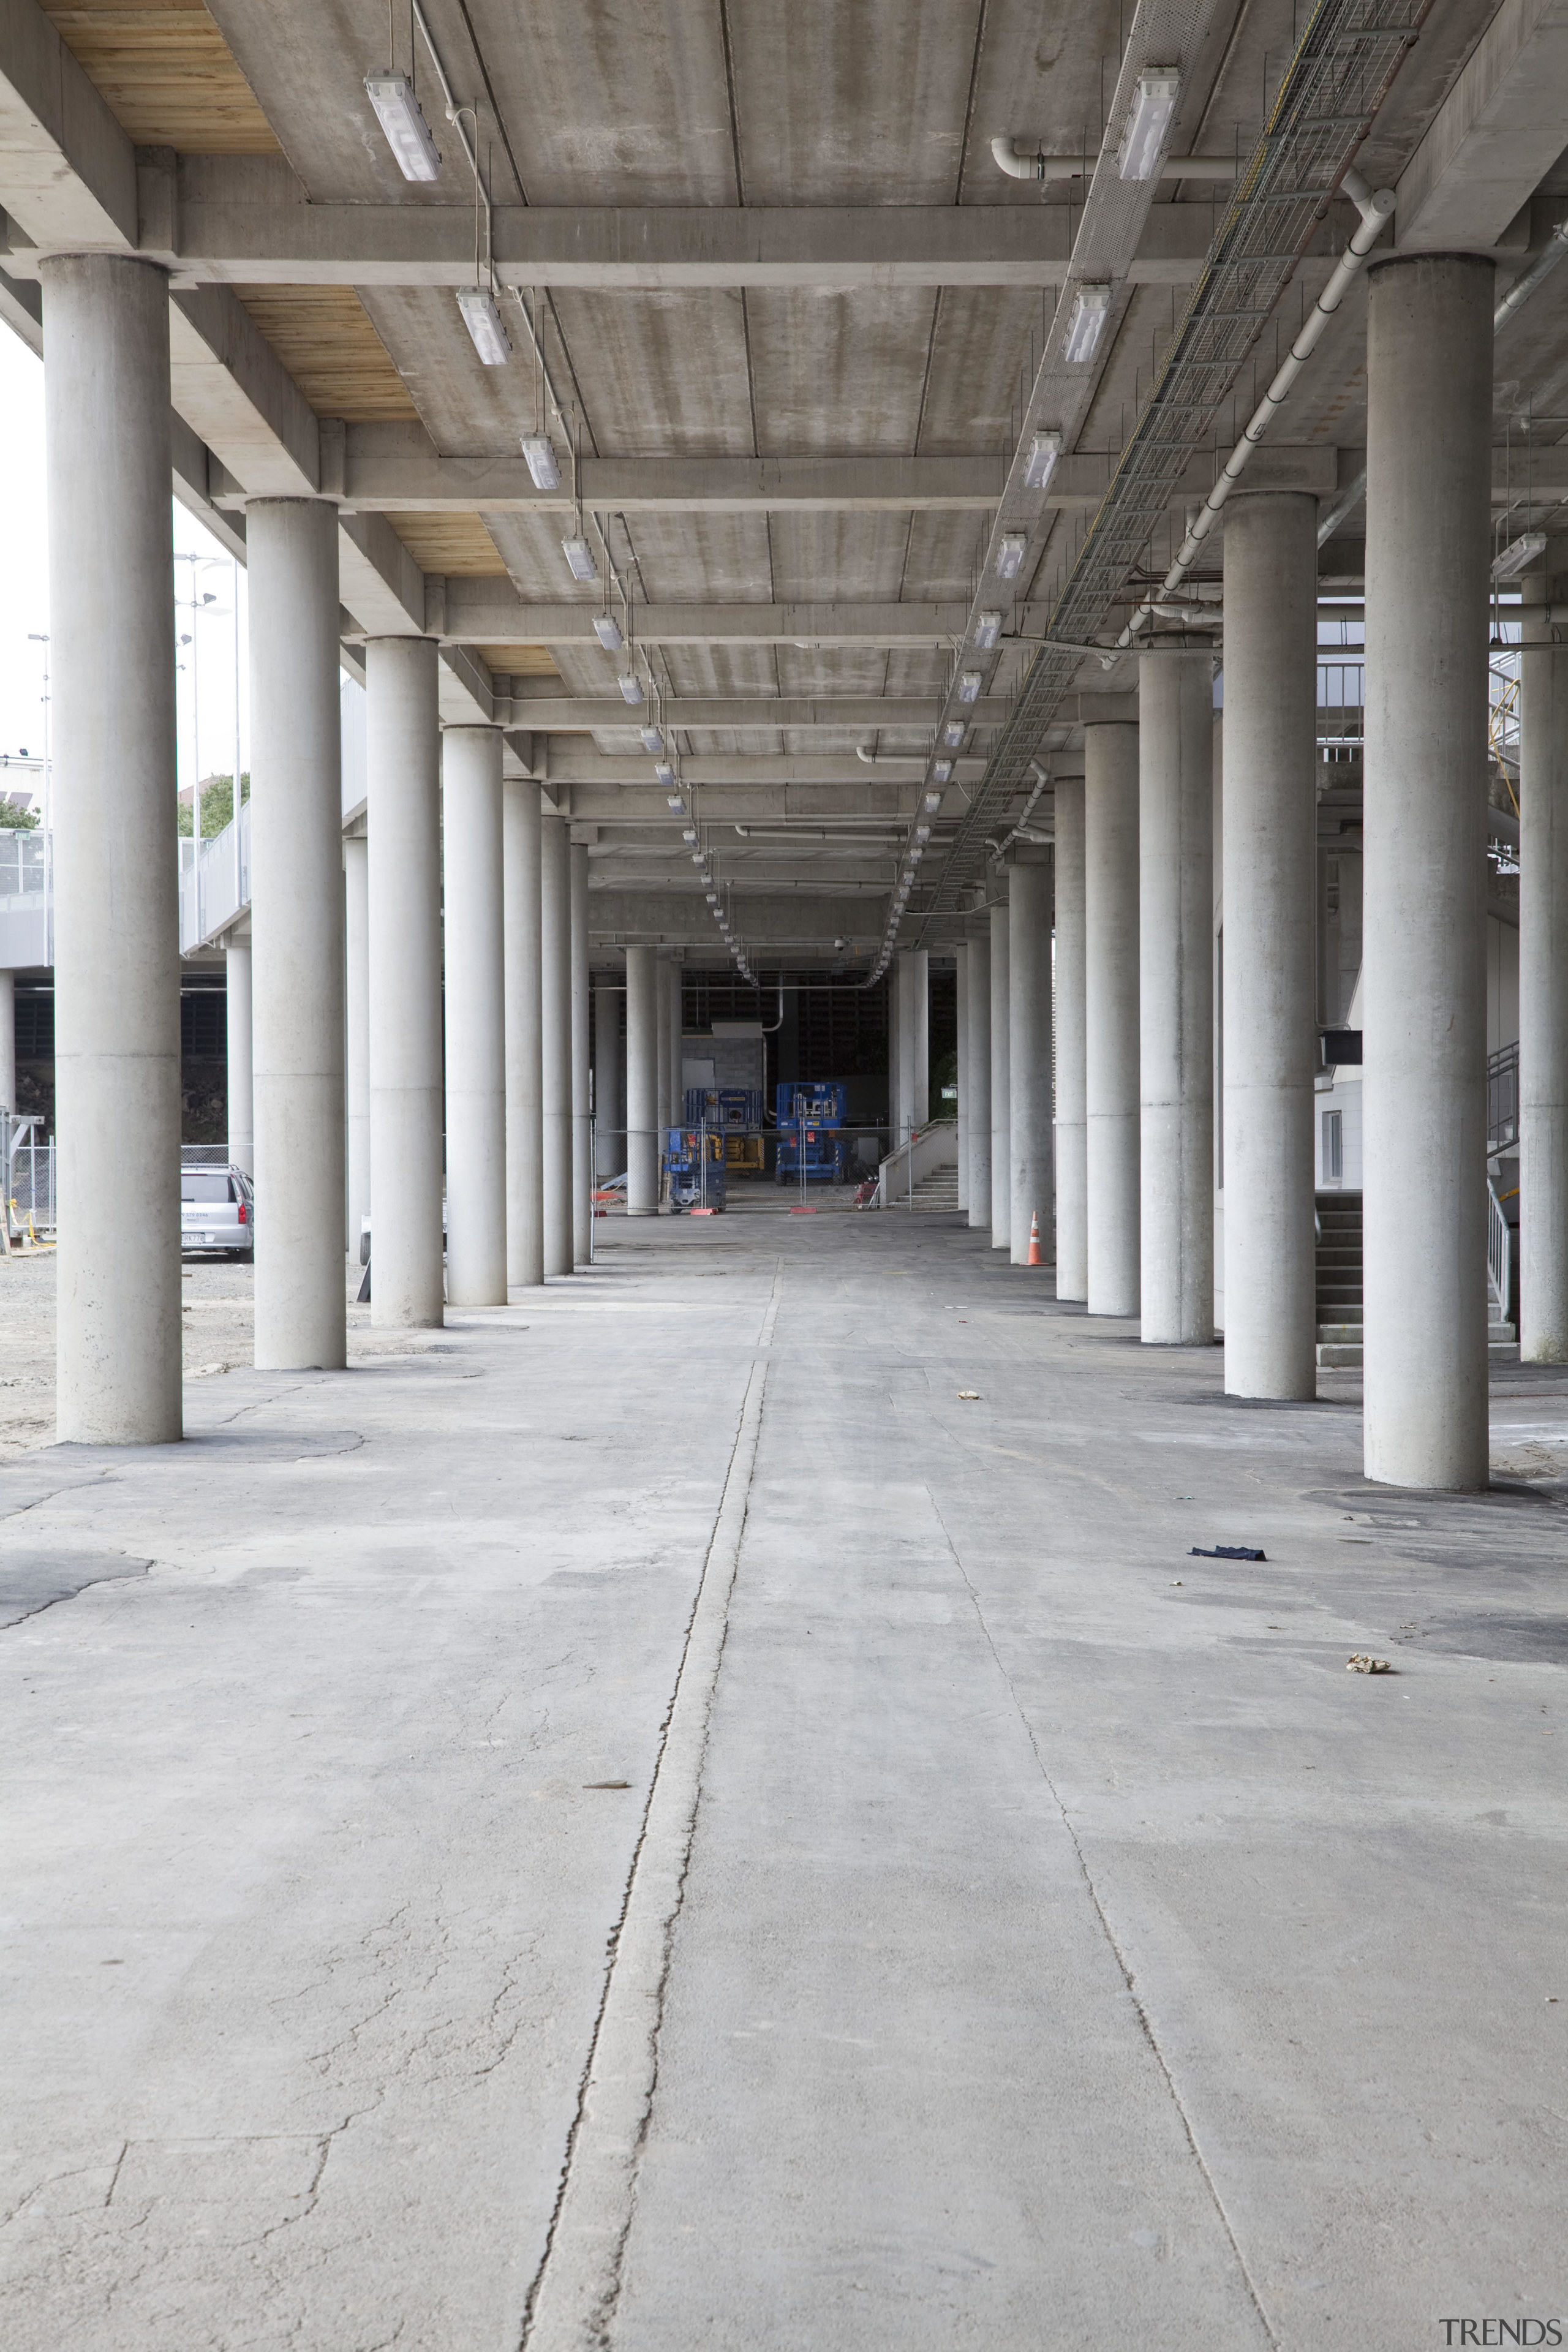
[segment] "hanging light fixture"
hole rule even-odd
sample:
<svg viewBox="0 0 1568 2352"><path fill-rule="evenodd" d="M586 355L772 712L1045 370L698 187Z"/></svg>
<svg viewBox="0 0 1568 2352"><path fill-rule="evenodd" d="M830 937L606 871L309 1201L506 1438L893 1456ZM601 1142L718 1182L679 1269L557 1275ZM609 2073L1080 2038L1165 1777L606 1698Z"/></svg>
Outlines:
<svg viewBox="0 0 1568 2352"><path fill-rule="evenodd" d="M531 480L538 489L547 490L558 488L562 478L557 457L549 435L540 431L521 436L521 447ZM615 650L621 641L618 628L610 616L605 615L616 634L613 642L601 635L601 643L605 645L607 650Z"/></svg>
<svg viewBox="0 0 1568 2352"><path fill-rule="evenodd" d="M1172 127L1180 89L1180 76L1173 67L1150 67L1139 76L1133 100L1118 152L1118 169L1122 181L1145 183L1156 177Z"/></svg>
<svg viewBox="0 0 1568 2352"><path fill-rule="evenodd" d="M1084 364L1092 360L1109 317L1111 297L1110 285L1080 285L1077 290L1063 346L1063 358L1070 364Z"/></svg>
<svg viewBox="0 0 1568 2352"><path fill-rule="evenodd" d="M982 686L982 673L977 670L965 670L960 674L957 689L958 700L963 705L973 705L978 701Z"/></svg>
<svg viewBox="0 0 1568 2352"><path fill-rule="evenodd" d="M977 649L984 651L994 649L1000 639L1003 617L1000 612L989 611L980 613L973 634L973 642Z"/></svg>
<svg viewBox="0 0 1568 2352"><path fill-rule="evenodd" d="M1027 541L1024 531L1005 532L1000 540L995 563L996 575L1002 580L1013 580L1018 575L1026 551Z"/></svg>
<svg viewBox="0 0 1568 2352"><path fill-rule="evenodd" d="M1039 491L1047 487L1061 453L1062 436L1058 430L1041 430L1033 435L1026 465L1024 486L1026 489Z"/></svg>
<svg viewBox="0 0 1568 2352"><path fill-rule="evenodd" d="M590 581L597 578L597 570L592 550L585 536L577 533L562 539L562 549L573 576L580 581Z"/></svg>
<svg viewBox="0 0 1568 2352"><path fill-rule="evenodd" d="M438 175L441 160L409 79L400 72L391 70L367 76L364 87L394 156L405 179L411 182L433 182Z"/></svg>
<svg viewBox="0 0 1568 2352"><path fill-rule="evenodd" d="M595 616L593 623L594 631L602 647L609 654L618 652L625 642L620 625L612 614L607 612ZM538 482L540 488L552 487L555 485Z"/></svg>

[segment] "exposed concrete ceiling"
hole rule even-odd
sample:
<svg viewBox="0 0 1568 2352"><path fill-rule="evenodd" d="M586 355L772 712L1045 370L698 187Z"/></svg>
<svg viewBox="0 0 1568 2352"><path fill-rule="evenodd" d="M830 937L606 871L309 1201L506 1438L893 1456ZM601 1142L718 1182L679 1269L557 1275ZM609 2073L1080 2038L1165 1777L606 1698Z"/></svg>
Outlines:
<svg viewBox="0 0 1568 2352"><path fill-rule="evenodd" d="M1249 154L1302 19L1298 0L792 0L788 8L719 1L422 0L429 41L346 0L79 8L10 0L0 33L0 202L9 218L0 314L37 343L38 253L87 244L151 253L171 269L177 489L240 545L247 495L323 494L340 500L345 637L427 632L442 641L444 712L505 727L511 771L534 772L590 838L606 937L649 923L650 890L689 902L668 935L704 939L705 904L616 674L591 625L607 602L624 626L716 870L775 952L786 898L795 925L851 892L882 903L972 605L973 588L1083 212L1124 40L1159 34L1184 68L1171 152L1205 159L1205 176L1167 174L1142 195L1112 266L1114 327L1085 375L1056 477L1032 509L1028 558L938 815L928 875L1032 654L1229 196L1222 159ZM1401 243L1490 248L1511 277L1567 213L1568 36L1562 0L1434 0L1357 159L1369 178L1398 188ZM1500 339L1497 508L1568 500L1568 268ZM1258 465L1329 501L1354 476L1364 435L1364 295L1358 287L1328 333ZM454 299L473 271L476 187L438 83L436 55L459 104L475 111L510 364L481 366ZM443 163L428 185L403 180L365 96L366 72L412 69ZM1336 205L1258 346L1259 375L1321 285L1354 215ZM990 152L994 134L1086 169L1037 184L1005 177ZM1160 569L1214 466L1199 452L1142 570ZM563 488L537 490L519 450L542 415L557 451ZM574 581L561 551L580 514L600 578ZM880 810L889 845L809 836ZM1355 516L1324 554L1333 577L1358 576ZM737 794L784 834L764 843L735 834ZM788 949L833 950L842 911ZM559 414L550 408L529 335L536 325ZM881 934L870 904L855 939Z"/></svg>

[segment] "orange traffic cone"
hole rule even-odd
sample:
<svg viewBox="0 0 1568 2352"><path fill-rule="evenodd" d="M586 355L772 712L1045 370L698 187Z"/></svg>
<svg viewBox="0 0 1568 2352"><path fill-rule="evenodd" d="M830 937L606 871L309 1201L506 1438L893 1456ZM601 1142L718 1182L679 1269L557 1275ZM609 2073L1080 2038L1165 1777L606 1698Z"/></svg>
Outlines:
<svg viewBox="0 0 1568 2352"><path fill-rule="evenodd" d="M1039 1266L1043 1264L1038 1226L1037 1210L1032 1217L1026 1264L1030 1266Z"/></svg>

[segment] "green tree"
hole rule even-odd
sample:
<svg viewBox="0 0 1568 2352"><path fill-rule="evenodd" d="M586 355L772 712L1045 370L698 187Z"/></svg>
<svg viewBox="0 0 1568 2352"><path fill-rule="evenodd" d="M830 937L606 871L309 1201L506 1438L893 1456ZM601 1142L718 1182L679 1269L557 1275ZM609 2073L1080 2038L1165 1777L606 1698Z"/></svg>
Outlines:
<svg viewBox="0 0 1568 2352"><path fill-rule="evenodd" d="M8 799L0 800L0 829L30 830L37 828L40 823L40 816L36 811L17 805Z"/></svg>
<svg viewBox="0 0 1568 2352"><path fill-rule="evenodd" d="M213 838L229 824L234 815L232 774L221 773L204 780L201 799L201 838ZM194 833L194 807L192 803L181 800L177 811L177 831L182 837L192 837ZM243 771L241 778L241 801L243 806L250 798L250 775Z"/></svg>

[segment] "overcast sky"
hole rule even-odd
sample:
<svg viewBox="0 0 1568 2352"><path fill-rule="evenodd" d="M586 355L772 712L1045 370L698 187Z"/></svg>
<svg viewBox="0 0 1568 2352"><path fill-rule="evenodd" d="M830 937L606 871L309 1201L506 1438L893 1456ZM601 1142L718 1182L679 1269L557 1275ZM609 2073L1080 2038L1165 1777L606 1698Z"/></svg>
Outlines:
<svg viewBox="0 0 1568 2352"><path fill-rule="evenodd" d="M48 631L48 580L42 364L9 329L0 324L0 542L5 556L0 566L0 751L41 753L44 740L43 688L45 646L28 641L32 634ZM179 784L188 786L198 773L228 772L233 766L235 710L234 565L204 527L174 502L174 593L182 606L209 594L214 600L199 618L184 609L176 613L177 635L194 639L178 649ZM239 570L240 648L245 643L244 571ZM242 765L249 758L242 733ZM196 762L198 716L200 768Z"/></svg>

